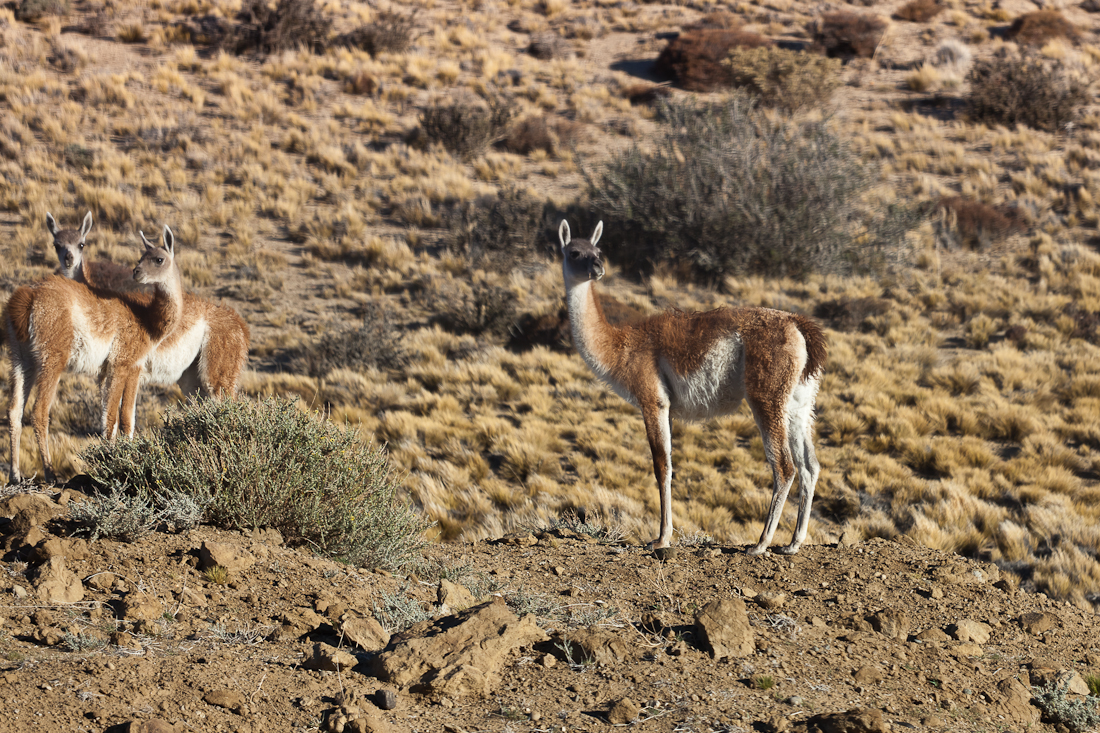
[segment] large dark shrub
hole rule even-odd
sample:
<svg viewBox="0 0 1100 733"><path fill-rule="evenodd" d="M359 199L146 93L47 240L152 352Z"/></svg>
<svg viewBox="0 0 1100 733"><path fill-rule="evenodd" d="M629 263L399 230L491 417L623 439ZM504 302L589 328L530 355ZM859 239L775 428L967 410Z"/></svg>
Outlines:
<svg viewBox="0 0 1100 733"><path fill-rule="evenodd" d="M424 542L421 533L429 523L400 498L400 479L390 467L384 450L361 442L357 432L337 425L316 414L301 411L293 400L271 398L258 402L247 400L198 400L168 411L162 429L142 438L94 444L81 454L93 485L109 500L123 493L164 505L179 504L182 496L201 508L204 522L227 529L277 528L291 546L304 546L325 555L360 566L398 569L416 558Z"/></svg>
<svg viewBox="0 0 1100 733"><path fill-rule="evenodd" d="M814 46L831 58L838 58L846 60L853 58L872 58L887 27L887 20L875 15L866 15L848 12L833 12L825 14L811 23L809 29L814 40Z"/></svg>
<svg viewBox="0 0 1100 733"><path fill-rule="evenodd" d="M445 224L449 232L447 243L449 249L475 263L506 271L514 267L542 259L554 251L548 237L548 218L551 208L547 201L517 187L506 187L493 196L487 196L453 206L445 215Z"/></svg>
<svg viewBox="0 0 1100 733"><path fill-rule="evenodd" d="M773 46L774 42L760 35L733 28L705 28L697 30L687 31L671 41L661 53L655 63L655 71L664 78L674 79L685 89L696 91L710 91L733 84L731 72L725 62L733 48L755 48Z"/></svg>
<svg viewBox="0 0 1100 733"><path fill-rule="evenodd" d="M315 51L322 50L327 44L333 20L319 8L313 0L280 0L274 8L265 0L244 0L233 27L229 29L223 40L223 44L234 53L239 54L251 51L264 55L302 47Z"/></svg>
<svg viewBox="0 0 1100 733"><path fill-rule="evenodd" d="M416 11L404 12L384 10L379 11L373 21L335 38L335 44L363 50L373 56L383 53L399 53L408 49L412 42L416 24Z"/></svg>
<svg viewBox="0 0 1100 733"><path fill-rule="evenodd" d="M1041 46L1054 39L1065 38L1075 42L1079 37L1080 33L1078 28L1057 10L1047 9L1024 14L1016 18L1005 33L1006 39L1013 40L1022 45Z"/></svg>
<svg viewBox="0 0 1100 733"><path fill-rule="evenodd" d="M971 86L968 101L969 116L974 120L1007 125L1023 124L1037 129L1056 131L1075 118L1090 98L1087 85L1067 72L1062 64L1036 55L1013 56L1007 54L999 57L977 60L966 77Z"/></svg>
<svg viewBox="0 0 1100 733"><path fill-rule="evenodd" d="M439 142L449 151L461 158L473 158L483 152L490 144L504 138L517 111L517 106L512 98L502 93L491 93L484 100L472 101L451 101L432 104L420 114L420 131L427 142Z"/></svg>
<svg viewBox="0 0 1100 733"><path fill-rule="evenodd" d="M706 277L753 273L801 277L811 272L868 268L899 251L905 229L913 224L917 214L899 207L872 207L864 201L878 176L826 121L797 121L783 116L762 114L744 97L736 96L720 104L701 106L688 102L663 108L663 128L651 152L637 146L618 154L589 183L590 206L606 220L604 240L610 259L630 271L646 270L655 262L670 262Z"/></svg>

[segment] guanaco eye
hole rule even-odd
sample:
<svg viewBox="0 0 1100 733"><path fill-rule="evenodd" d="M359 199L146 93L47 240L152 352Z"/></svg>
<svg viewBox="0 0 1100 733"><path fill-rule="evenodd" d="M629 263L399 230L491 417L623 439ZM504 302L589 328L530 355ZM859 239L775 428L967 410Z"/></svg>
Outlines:
<svg viewBox="0 0 1100 733"><path fill-rule="evenodd" d="M82 250L85 246L85 244L84 243L80 243L79 246L80 249Z"/></svg>
<svg viewBox="0 0 1100 733"><path fill-rule="evenodd" d="M571 259L575 259L573 260L579 259L580 255L581 254L577 251L572 251L570 254Z"/></svg>
<svg viewBox="0 0 1100 733"><path fill-rule="evenodd" d="M158 257L157 259L156 257L156 263L159 265L163 264L164 260L164 258L162 258Z"/></svg>

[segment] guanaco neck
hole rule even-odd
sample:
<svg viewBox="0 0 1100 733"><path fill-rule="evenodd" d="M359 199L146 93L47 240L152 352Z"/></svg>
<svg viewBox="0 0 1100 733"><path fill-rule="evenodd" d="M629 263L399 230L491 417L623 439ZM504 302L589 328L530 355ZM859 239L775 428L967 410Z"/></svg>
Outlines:
<svg viewBox="0 0 1100 733"><path fill-rule="evenodd" d="M175 330L183 320L183 291L182 282L177 269L173 268L171 275L164 281L152 283L153 291L153 299L150 305L150 318L147 326L150 337L154 343L158 343Z"/></svg>
<svg viewBox="0 0 1100 733"><path fill-rule="evenodd" d="M614 337L620 329L607 322L595 285L595 281L591 279L579 280L571 283L567 274L567 305L569 314L573 343L588 366L601 377L607 376L611 370L611 361L608 348Z"/></svg>

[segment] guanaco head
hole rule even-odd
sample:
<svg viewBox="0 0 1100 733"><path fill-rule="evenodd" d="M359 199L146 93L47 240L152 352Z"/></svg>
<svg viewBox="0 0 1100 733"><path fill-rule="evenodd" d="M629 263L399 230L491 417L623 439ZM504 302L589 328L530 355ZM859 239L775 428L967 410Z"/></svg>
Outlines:
<svg viewBox="0 0 1100 733"><path fill-rule="evenodd" d="M167 282L174 268L174 236L169 227L165 224L162 234L162 243L160 247L152 243L140 230L139 232L145 247L143 254L134 270L134 278L137 282L147 284Z"/></svg>
<svg viewBox="0 0 1100 733"><path fill-rule="evenodd" d="M562 220L559 229L559 236L563 252L563 270L567 285L576 282L593 279L600 280L604 275L605 271L602 259L602 251L596 246L602 234L603 226L602 220L597 224L590 239L579 239L571 240L570 228L566 220Z"/></svg>
<svg viewBox="0 0 1100 733"><path fill-rule="evenodd" d="M79 230L71 229L61 229L51 213L47 212L46 217L47 227L53 236L55 249L60 265L58 273L69 279L76 279L81 270L83 261L83 252L86 242L86 237L92 226L93 220L91 211L88 211Z"/></svg>

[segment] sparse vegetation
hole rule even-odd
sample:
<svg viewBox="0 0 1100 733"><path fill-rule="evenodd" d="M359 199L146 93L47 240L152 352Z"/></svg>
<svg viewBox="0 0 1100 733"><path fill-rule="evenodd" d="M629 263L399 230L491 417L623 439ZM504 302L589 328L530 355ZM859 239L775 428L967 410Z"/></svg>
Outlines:
<svg viewBox="0 0 1100 733"><path fill-rule="evenodd" d="M301 47L311 50L320 50L327 45L332 23L331 17L318 7L314 0L279 0L274 6L266 0L244 0L236 17L237 22L228 32L222 42L232 53L240 54L253 51L263 56Z"/></svg>
<svg viewBox="0 0 1100 733"><path fill-rule="evenodd" d="M1044 9L1024 14L1016 18L1005 33L1005 37L1022 45L1041 46L1055 39L1066 39L1075 42L1079 36L1079 29L1057 10L1049 9Z"/></svg>
<svg viewBox="0 0 1100 733"><path fill-rule="evenodd" d="M1023 124L1036 129L1055 131L1076 118L1089 98L1088 86L1075 77L1059 62L1032 55L1017 57L1006 55L995 59L983 59L975 62L967 76L971 89L968 99L968 110L972 119L1007 125Z"/></svg>
<svg viewBox="0 0 1100 733"><path fill-rule="evenodd" d="M827 13L812 22L809 29L814 40L815 47L831 58L849 59L854 58L869 58L873 57L889 24L886 20L878 16L842 11Z"/></svg>
<svg viewBox="0 0 1100 733"><path fill-rule="evenodd" d="M334 45L342 45L363 50L373 56L385 53L400 53L406 51L412 42L416 28L417 11L414 9L408 12L385 10L378 11L373 21L347 33L342 34L335 39Z"/></svg>
<svg viewBox="0 0 1100 733"><path fill-rule="evenodd" d="M224 528L276 527L291 545L306 544L328 555L353 564L396 569L415 558L426 522L398 498L399 483L382 449L360 443L357 435L298 409L291 400L269 399L258 402L207 400L191 402L166 414L164 428L150 436L112 444L93 445L83 455L89 475L98 486L125 486L139 495L132 500L150 508L153 500L168 493L183 493L203 505L205 521Z"/></svg>
<svg viewBox="0 0 1100 733"><path fill-rule="evenodd" d="M811 107L818 107L826 103L840 83L839 75L841 64L839 60L826 58L813 54L778 48L765 47L752 49L734 48L727 61L734 85L744 88L758 96L763 104L774 106L789 112Z"/></svg>
<svg viewBox="0 0 1100 733"><path fill-rule="evenodd" d="M1094 729L1100 725L1100 713L1097 709L1097 699L1091 695L1083 697L1075 695L1071 697L1067 694L1068 680L1053 681L1042 687L1033 687L1033 700L1042 712L1044 722L1063 727L1075 733L1083 733Z"/></svg>
<svg viewBox="0 0 1100 733"><path fill-rule="evenodd" d="M447 150L462 158L469 159L481 154L489 145L505 136L515 113L515 108L511 100L502 95L491 95L487 102L440 102L428 107L421 115L421 129L427 141L441 144Z"/></svg>
<svg viewBox="0 0 1100 733"><path fill-rule="evenodd" d="M711 91L733 84L728 66L723 64L734 48L752 49L773 46L772 41L758 34L732 28L705 28L685 32L675 39L660 53L654 68L660 75L677 80L683 88L694 91Z"/></svg>
<svg viewBox="0 0 1100 733"><path fill-rule="evenodd" d="M890 255L887 244L899 237L906 221L893 213L869 212L860 205L874 183L874 175L824 121L803 121L762 115L743 97L727 103L705 107L690 104L672 105L665 108L665 127L652 154L635 148L615 157L602 175L591 183L592 206L604 213L608 232L605 236L612 260L629 271L647 270L657 262L671 262L713 279L735 271L804 277L811 272L870 267ZM864 231L863 239L855 245L858 228Z"/></svg>
<svg viewBox="0 0 1100 733"><path fill-rule="evenodd" d="M362 319L359 323L345 326L335 326L310 344L290 350L283 358L284 370L294 373L304 373L314 377L324 377L337 369L392 369L400 366L405 361L405 354L401 344L401 333L392 320L388 310L378 303L369 303L364 308Z"/></svg>

